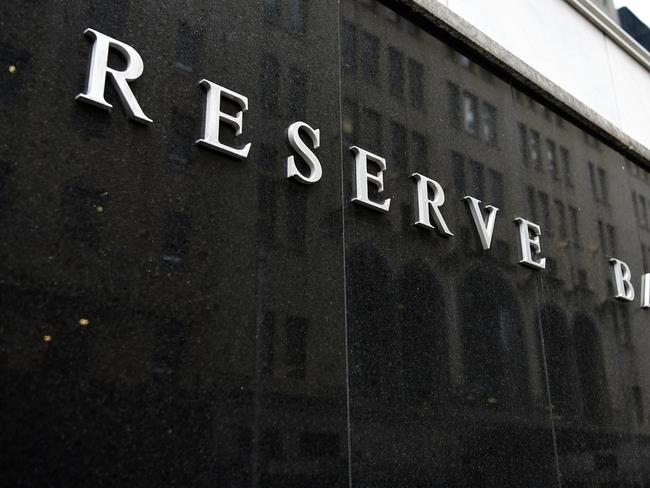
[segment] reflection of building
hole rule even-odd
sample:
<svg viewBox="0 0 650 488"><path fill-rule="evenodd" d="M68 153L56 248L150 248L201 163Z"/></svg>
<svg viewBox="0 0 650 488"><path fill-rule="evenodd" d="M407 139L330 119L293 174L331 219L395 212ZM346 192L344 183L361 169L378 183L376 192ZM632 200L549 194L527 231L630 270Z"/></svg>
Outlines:
<svg viewBox="0 0 650 488"><path fill-rule="evenodd" d="M647 50L650 51L650 28L646 25L630 10L626 7L623 7L618 10L618 15L620 19L620 23L622 28L640 44Z"/></svg>
<svg viewBox="0 0 650 488"><path fill-rule="evenodd" d="M392 225L391 247L364 244L368 231L359 230L359 248L348 251L351 268L365 271L348 279L352 335L358 326L358 366L359 384L369 388L360 397L389 397L392 405L452 404L478 432L499 420L488 412L518 412L516 420L504 415L523 450L531 425L543 426L549 410L544 370L547 374L552 416L558 438L558 450L566 481L603 482L618 479L632 481L650 474L635 467L635 454L650 455L648 441L622 442L616 439L641 431L648 435L648 381L640 376L634 335L643 327L644 317L613 301L608 258L616 256L639 257L636 241L620 238L641 233L629 216L634 205L639 216L647 210L646 185L631 197L614 189L628 186L629 178L620 155L524 93L503 83L477 62L435 41L379 4L349 4L343 25L343 118L344 146L354 142L387 158L386 196L398 197L412 190L404 181L414 170L442 182L448 196L444 214L456 236L449 245L433 236L431 265L403 259L413 235L404 235L412 220L410 200L394 198ZM459 200L466 193L501 208L503 228L515 213L542 225L544 253L549 259L541 305L528 306L526 296L540 296L534 282L514 267L513 241L506 228L497 231L495 248L486 254L476 252L475 232ZM449 456L437 458L436 468L454 466L453 435L441 426L433 427ZM397 307L382 298L383 287L404 292ZM377 303L362 302L357 310L355 302L368 295L377 297ZM419 398L407 394L409 386L426 394ZM430 380L436 385L428 390L416 387ZM368 308L386 320L378 325ZM631 163L637 175L648 174ZM448 471L448 483L459 474ZM421 282L416 278L420 273L430 277ZM485 294L497 289L486 304ZM447 287L436 281L443 275ZM541 327L544 345L537 339Z"/></svg>
<svg viewBox="0 0 650 488"><path fill-rule="evenodd" d="M8 406L3 406L3 444L12 446L9 481L37 475L64 486L164 485L189 486L554 486L556 457L566 487L648 482L650 371L643 353L648 342L647 316L612 300L607 258L619 255L639 271L650 261L650 174L502 78L473 54L454 48L376 0L341 1L340 12L325 2L288 1L193 3L161 12L149 31L151 11L159 5L124 1L83 3L43 16L57 35L31 43L28 13L6 28L17 44L1 51L30 75L0 90L0 114L15 127L2 134L12 147L0 162L0 219L7 239L2 242L0 358ZM137 127L124 120L118 106L110 115L71 102L87 60L60 64L87 49L78 26L93 20L97 28L135 45L145 58L146 75L136 83L137 96L156 122L151 128ZM195 147L203 98L197 80L206 76L250 97L243 135L255 143L249 160L237 163ZM358 144L387 158L386 191L394 200L389 214L379 216L350 204L351 144ZM285 127L299 119L321 128L324 177L316 186L301 186L285 180ZM448 194L444 213L456 237L445 239L412 226L413 171L440 180ZM540 223L548 269L538 274L516 265L513 218L518 215ZM492 250L483 253L461 198L468 194L501 208ZM45 94L34 89L34 80L49 80Z"/></svg>

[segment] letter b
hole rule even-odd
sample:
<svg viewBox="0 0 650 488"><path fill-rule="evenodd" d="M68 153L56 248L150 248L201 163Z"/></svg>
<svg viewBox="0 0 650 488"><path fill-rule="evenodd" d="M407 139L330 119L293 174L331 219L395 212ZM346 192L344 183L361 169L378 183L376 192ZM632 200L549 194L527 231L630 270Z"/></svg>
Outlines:
<svg viewBox="0 0 650 488"><path fill-rule="evenodd" d="M633 301L635 296L635 292L631 282L631 272L629 267L624 261L613 258L609 261L612 267L616 289L615 298L621 301Z"/></svg>

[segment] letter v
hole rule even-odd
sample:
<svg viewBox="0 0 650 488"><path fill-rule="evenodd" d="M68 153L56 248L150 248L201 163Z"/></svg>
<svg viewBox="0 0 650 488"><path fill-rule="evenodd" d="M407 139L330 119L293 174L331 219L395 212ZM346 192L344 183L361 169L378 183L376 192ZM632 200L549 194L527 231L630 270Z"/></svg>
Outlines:
<svg viewBox="0 0 650 488"><path fill-rule="evenodd" d="M487 225L484 220L480 207L481 201L471 196L465 196L463 199L467 204L480 238L483 249L486 250L490 249L495 223L497 213L499 209L488 204L485 208L487 212Z"/></svg>

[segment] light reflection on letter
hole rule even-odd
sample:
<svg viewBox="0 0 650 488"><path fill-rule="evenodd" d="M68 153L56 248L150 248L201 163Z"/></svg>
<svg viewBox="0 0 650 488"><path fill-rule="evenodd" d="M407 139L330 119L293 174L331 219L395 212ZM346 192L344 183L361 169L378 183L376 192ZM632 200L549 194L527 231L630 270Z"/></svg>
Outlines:
<svg viewBox="0 0 650 488"><path fill-rule="evenodd" d="M382 193L384 188L383 181L383 172L387 169L385 159L356 146L352 146L351 149L355 155L355 191L352 201L377 211L388 212L391 199L387 199L377 202L370 200L368 193L368 185L371 184L377 187L378 193ZM368 161L375 163L379 169L378 174L370 174L368 171Z"/></svg>
<svg viewBox="0 0 650 488"><path fill-rule="evenodd" d="M533 259L533 254L538 255L541 253L540 237L541 233L540 226L522 218L517 218L513 221L517 223L519 230L519 243L518 247L520 259L519 263L536 269L545 269L546 262L546 258L541 258L537 261Z"/></svg>
<svg viewBox="0 0 650 488"><path fill-rule="evenodd" d="M320 129L314 129L304 122L298 121L290 125L287 131L288 142L291 146L305 162L309 168L309 175L306 176L300 173L295 163L295 156L289 156L287 159L287 178L293 179L298 182L306 184L311 184L319 181L322 175L322 168L320 162L313 152L300 137L299 131L301 129L309 135L314 149L320 148Z"/></svg>
<svg viewBox="0 0 650 488"><path fill-rule="evenodd" d="M410 176L415 179L417 183L416 198L416 220L412 225L430 229L436 229L443 237L452 237L453 233L449 229L440 211L440 207L444 204L445 200L444 190L439 183L418 173L415 173ZM431 223L431 210L433 213L433 219L435 223L435 228ZM433 191L433 199L429 198L429 190Z"/></svg>
<svg viewBox="0 0 650 488"><path fill-rule="evenodd" d="M629 267L624 261L613 258L608 262L611 264L613 273L616 290L615 298L621 301L633 301L635 296L635 292L630 280L631 280L631 272Z"/></svg>
<svg viewBox="0 0 650 488"><path fill-rule="evenodd" d="M196 144L204 146L239 159L245 159L248 155L252 143L247 143L243 148L234 148L221 143L219 138L220 126L222 122L231 125L235 130L235 135L239 136L242 132L243 114L248 108L248 99L244 96L205 79L202 79L199 84L207 88L206 97L206 102L204 116L204 134L203 138L196 141ZM222 97L227 98L238 104L243 109L234 116L225 113L221 111L221 103Z"/></svg>
<svg viewBox="0 0 650 488"><path fill-rule="evenodd" d="M496 215L499 210L498 208L491 205L484 206L487 213L487 223L484 221L482 212L480 206L481 201L471 196L465 196L463 199L467 204L479 235L482 246L485 251L491 248L491 242L494 230Z"/></svg>

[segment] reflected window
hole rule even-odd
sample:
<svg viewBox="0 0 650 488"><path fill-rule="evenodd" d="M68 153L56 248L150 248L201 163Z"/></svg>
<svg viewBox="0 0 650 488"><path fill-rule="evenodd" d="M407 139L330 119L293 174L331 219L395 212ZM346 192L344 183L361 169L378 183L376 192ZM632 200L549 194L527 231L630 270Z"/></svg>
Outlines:
<svg viewBox="0 0 650 488"><path fill-rule="evenodd" d="M306 375L307 342L308 324L308 319L304 317L288 317L286 325L286 359L287 375L292 378L303 379Z"/></svg>
<svg viewBox="0 0 650 488"><path fill-rule="evenodd" d="M342 35L342 57L343 63L346 69L353 73L356 73L357 63L357 27L353 24L349 22L343 22Z"/></svg>
<svg viewBox="0 0 650 488"><path fill-rule="evenodd" d="M371 148L370 150L379 154L381 154L383 145L383 127L381 114L374 110L367 108L363 111L364 134L363 140L368 141Z"/></svg>
<svg viewBox="0 0 650 488"><path fill-rule="evenodd" d="M565 242L567 238L567 227L566 214L565 207L563 202L559 200L555 200L556 213L558 220L558 228L559 238Z"/></svg>
<svg viewBox="0 0 650 488"><path fill-rule="evenodd" d="M275 312L269 311L264 314L262 322L260 334L261 352L260 363L260 371L264 374L269 374L273 371L274 351L275 327Z"/></svg>
<svg viewBox="0 0 650 488"><path fill-rule="evenodd" d="M529 160L528 139L528 133L526 125L522 123L518 123L519 140L520 148L521 160L524 165L527 165Z"/></svg>
<svg viewBox="0 0 650 488"><path fill-rule="evenodd" d="M639 195L639 200L640 220L641 226L646 227L648 224L648 214L646 200L644 196L643 195Z"/></svg>
<svg viewBox="0 0 650 488"><path fill-rule="evenodd" d="M490 404L496 407L508 409L524 403L528 400L528 371L521 313L513 297L517 296L506 280L501 278L498 273L475 270L462 282L458 297L459 302L463 304L461 311L463 362L467 392L467 400L482 405ZM492 300L484 300L483 293L485 289L493 290Z"/></svg>
<svg viewBox="0 0 650 488"><path fill-rule="evenodd" d="M497 122L497 109L492 105L484 101L481 115L482 121L481 120L483 138L488 144L495 145L497 141L497 130L496 126Z"/></svg>
<svg viewBox="0 0 650 488"><path fill-rule="evenodd" d="M539 132L531 129L529 132L530 153L530 160L534 165L537 169L542 170L541 151L541 147L540 136Z"/></svg>
<svg viewBox="0 0 650 488"><path fill-rule="evenodd" d="M604 364L602 354L599 334L593 320L581 315L576 321L574 328L575 332L574 342L577 356L577 361L582 397L583 415L589 421L600 424L607 420L609 412L609 398Z"/></svg>
<svg viewBox="0 0 650 488"><path fill-rule="evenodd" d="M597 168L593 162L589 161L588 166L590 181L592 189L592 193L595 201L604 204L609 204L609 194L607 174L603 168Z"/></svg>
<svg viewBox="0 0 650 488"><path fill-rule="evenodd" d="M633 399L635 416L636 416L637 425L642 425L645 423L644 414L643 400L641 388L638 386L632 386L632 395Z"/></svg>
<svg viewBox="0 0 650 488"><path fill-rule="evenodd" d="M279 23L281 16L281 0L264 0L263 6L264 16L267 22L276 24Z"/></svg>
<svg viewBox="0 0 650 488"><path fill-rule="evenodd" d="M261 92L263 96L263 103L266 112L276 115L280 112L279 94L280 90L280 75L279 71L280 63L276 56L268 53L264 55L262 62L261 85Z"/></svg>
<svg viewBox="0 0 650 488"><path fill-rule="evenodd" d="M527 197L530 215L530 220L537 223L537 219L538 215L537 213L536 194L535 189L531 186L527 186Z"/></svg>
<svg viewBox="0 0 650 488"><path fill-rule="evenodd" d="M282 436L279 430L273 429L271 430L266 430L261 433L259 442L260 454L265 461L280 460L284 457L283 448Z"/></svg>
<svg viewBox="0 0 650 488"><path fill-rule="evenodd" d="M599 200L599 196L598 192L594 165L592 162L588 162L588 166L590 182L592 191L592 195L594 199L594 200L598 201Z"/></svg>
<svg viewBox="0 0 650 488"><path fill-rule="evenodd" d="M600 186L600 193L601 201L606 204L609 204L609 192L607 174L603 168L598 168L598 179Z"/></svg>
<svg viewBox="0 0 650 488"><path fill-rule="evenodd" d="M404 63L403 56L400 51L393 47L388 47L388 67L389 89L391 94L398 97L402 97L405 83L404 76Z"/></svg>
<svg viewBox="0 0 650 488"><path fill-rule="evenodd" d="M472 61L467 57L457 52L456 51L455 55L458 65L462 66L466 68L471 68L473 65Z"/></svg>
<svg viewBox="0 0 650 488"><path fill-rule="evenodd" d="M167 213L164 228L165 234L163 244L163 260L168 263L173 264L180 264L187 254L189 245L189 234L191 227L189 216L182 212L178 211L172 211Z"/></svg>
<svg viewBox="0 0 650 488"><path fill-rule="evenodd" d="M578 210L574 207L569 206L569 210L570 222L571 223L572 237L573 242L576 247L581 247L581 235L579 225L579 215Z"/></svg>
<svg viewBox="0 0 650 488"><path fill-rule="evenodd" d="M465 178L464 157L459 153L453 150L451 154L451 159L453 175L454 185L457 191L458 195L462 195L465 196L466 190L465 182Z"/></svg>
<svg viewBox="0 0 650 488"><path fill-rule="evenodd" d="M287 4L288 11L287 13L289 22L289 26L292 31L298 33L303 33L306 31L307 15L307 10L309 3L303 0L284 0Z"/></svg>
<svg viewBox="0 0 650 488"><path fill-rule="evenodd" d="M466 132L472 135L478 135L478 123L477 110L478 102L477 97L466 91L463 94L463 126Z"/></svg>
<svg viewBox="0 0 650 488"><path fill-rule="evenodd" d="M547 139L547 159L551 175L555 179L559 179L559 174L556 153L556 145L554 141L550 139Z"/></svg>
<svg viewBox="0 0 650 488"><path fill-rule="evenodd" d="M554 307L549 306L542 309L543 334L544 338L548 373L548 378L551 400L555 414L564 417L576 414L575 399L575 366L570 333L566 319L561 310Z"/></svg>
<svg viewBox="0 0 650 488"><path fill-rule="evenodd" d="M409 97L411 104L415 107L422 108L424 100L424 66L416 60L409 58L408 64L409 80Z"/></svg>
<svg viewBox="0 0 650 488"><path fill-rule="evenodd" d="M605 230L603 222L600 220L598 220L597 223L598 234L599 238L599 242L601 250L604 254L608 254L606 241L605 234Z"/></svg>
<svg viewBox="0 0 650 488"><path fill-rule="evenodd" d="M448 91L448 115L452 126L456 127L460 127L460 91L459 86L453 83L449 82L447 83Z"/></svg>
<svg viewBox="0 0 650 488"><path fill-rule="evenodd" d="M543 231L548 235L552 235L552 229L550 207L548 195L544 192L538 192L542 220L543 227Z"/></svg>
<svg viewBox="0 0 650 488"><path fill-rule="evenodd" d="M361 37L361 59L363 59L362 68L363 75L366 80L373 84L379 84L380 77L379 48L379 39L370 33L364 32Z"/></svg>
<svg viewBox="0 0 650 488"><path fill-rule="evenodd" d="M358 123L359 111L357 103L350 99L346 98L343 102L342 129L343 133L349 135L351 140L355 140L358 139Z"/></svg>
<svg viewBox="0 0 650 488"><path fill-rule="evenodd" d="M411 134L412 139L413 157L415 164L419 167L424 167L427 165L428 157L428 147L427 138L422 134L413 130Z"/></svg>
<svg viewBox="0 0 650 488"><path fill-rule="evenodd" d="M261 236L268 241L272 241L277 238L276 231L277 199L278 185L266 175L259 173L257 180L257 206L258 210L257 223ZM278 151L276 147L264 142L261 146L261 152L266 161L278 161Z"/></svg>
<svg viewBox="0 0 650 488"><path fill-rule="evenodd" d="M405 127L401 124L391 120L390 126L392 150L392 157L394 164L403 168L408 167L407 144L407 132Z"/></svg>
<svg viewBox="0 0 650 488"><path fill-rule="evenodd" d="M474 160L470 160L470 167L472 179L472 191L475 196L481 200L482 200L486 197L485 186L485 179L484 168L483 164Z"/></svg>
<svg viewBox="0 0 650 488"><path fill-rule="evenodd" d="M307 107L307 97L309 82L309 72L294 66L289 67L289 76L292 95L289 100L289 106L293 114L297 116L303 116Z"/></svg>
<svg viewBox="0 0 650 488"><path fill-rule="evenodd" d="M613 225L607 223L607 233L610 255L612 256L617 255L617 241L616 230Z"/></svg>
<svg viewBox="0 0 650 488"><path fill-rule="evenodd" d="M565 182L568 187L573 187L572 169L571 165L570 156L568 149L564 147L560 147L560 152L562 161L564 177Z"/></svg>
<svg viewBox="0 0 650 488"><path fill-rule="evenodd" d="M102 214L109 201L108 192L98 189L79 184L71 183L64 187L63 194L61 199L62 221L62 226L68 237L73 242L89 244L93 246L98 245L101 237L101 229L104 225L105 220Z"/></svg>
<svg viewBox="0 0 650 488"><path fill-rule="evenodd" d="M503 208L505 203L504 198L504 179L503 174L493 169L489 169L489 172L488 172L490 180L491 202L500 209Z"/></svg>
<svg viewBox="0 0 650 488"><path fill-rule="evenodd" d="M300 453L305 457L314 459L322 457L335 458L339 457L339 437L336 433L318 432L305 432L300 435Z"/></svg>
<svg viewBox="0 0 650 488"><path fill-rule="evenodd" d="M199 61L203 43L201 33L194 30L184 21L180 21L178 26L176 40L175 56L176 60L174 66L181 71L188 72L192 72Z"/></svg>

